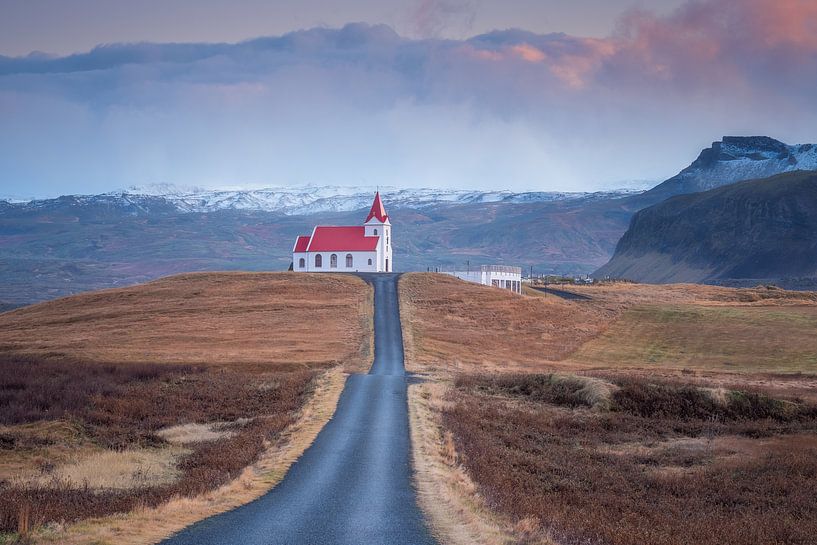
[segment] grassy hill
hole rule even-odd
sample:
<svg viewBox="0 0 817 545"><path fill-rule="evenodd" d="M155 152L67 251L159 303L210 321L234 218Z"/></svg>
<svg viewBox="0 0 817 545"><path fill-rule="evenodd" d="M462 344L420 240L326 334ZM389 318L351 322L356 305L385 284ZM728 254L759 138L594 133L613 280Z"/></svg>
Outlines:
<svg viewBox="0 0 817 545"><path fill-rule="evenodd" d="M298 275L291 273L199 273L169 277L147 284L68 297L0 314L0 543L4 532L26 532L52 521L71 523L85 518L137 511L106 526L105 517L95 526L78 527L79 537L67 526L48 539L61 543L143 542L160 538L198 519L248 501L270 487L292 461L310 440L296 434L315 433L330 415L343 384L343 369L365 369L370 363L372 340L372 290L360 278L344 275ZM108 528L95 542L87 536L93 528Z"/></svg>
<svg viewBox="0 0 817 545"><path fill-rule="evenodd" d="M410 388L410 399L419 487L436 521L453 518L455 530L490 536L488 543L576 543L700 545L774 543L810 543L817 528L817 501L812 485L817 461L817 294L763 288L737 289L700 285L650 285L619 283L562 288L585 297L570 301L531 290L525 296L432 274L407 274L401 281L400 294L409 362L429 379Z"/></svg>
<svg viewBox="0 0 817 545"><path fill-rule="evenodd" d="M586 300L570 301L528 289L526 297L432 273L408 273L400 283L401 302L410 364L418 369L464 372L538 372L549 370L621 369L678 372L691 367L704 372L744 373L749 372L817 372L817 294L762 288L740 289L692 285L653 286L626 283L589 287L572 286L567 289L586 296Z"/></svg>
<svg viewBox="0 0 817 545"><path fill-rule="evenodd" d="M294 273L195 273L169 277L137 286L80 294L0 314L0 352L8 355L107 363L161 363L223 365L253 364L268 367L289 368L350 363L367 350L368 320L371 305L369 288L359 278L342 275L298 275Z"/></svg>

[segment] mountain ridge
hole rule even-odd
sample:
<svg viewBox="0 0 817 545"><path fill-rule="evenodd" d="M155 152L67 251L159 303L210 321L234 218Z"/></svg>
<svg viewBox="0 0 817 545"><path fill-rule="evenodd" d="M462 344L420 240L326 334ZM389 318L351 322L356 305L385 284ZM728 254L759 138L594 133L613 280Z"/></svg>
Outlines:
<svg viewBox="0 0 817 545"><path fill-rule="evenodd" d="M634 215L629 228L620 240L610 261L595 272L595 276L622 278L642 282L658 283L727 281L746 279L776 279L788 277L817 277L817 173L813 171L793 171L758 180L750 180L722 186L708 191L675 196L638 212Z"/></svg>
<svg viewBox="0 0 817 545"><path fill-rule="evenodd" d="M165 183L154 187L136 187L125 190L92 195L74 194L51 198L23 200L0 200L5 205L14 205L28 208L47 207L56 202L68 203L71 199L77 204L92 204L97 202L126 207L163 203L171 205L180 213L204 213L225 210L259 211L292 215L306 215L325 212L348 212L367 208L375 191L380 190L384 200L394 207L422 209L445 204L516 203L544 202L617 198L642 193L640 189L625 189L591 192L517 192L506 190L469 190L453 189L334 186L317 186L271 187L252 189L223 189L179 188Z"/></svg>
<svg viewBox="0 0 817 545"><path fill-rule="evenodd" d="M712 142L712 146L701 151L697 159L678 174L645 192L645 196L657 196L663 199L671 196L706 191L729 184L745 180L766 178L781 173L802 170L817 170L817 144L803 144L789 145L767 136L724 136L721 141Z"/></svg>

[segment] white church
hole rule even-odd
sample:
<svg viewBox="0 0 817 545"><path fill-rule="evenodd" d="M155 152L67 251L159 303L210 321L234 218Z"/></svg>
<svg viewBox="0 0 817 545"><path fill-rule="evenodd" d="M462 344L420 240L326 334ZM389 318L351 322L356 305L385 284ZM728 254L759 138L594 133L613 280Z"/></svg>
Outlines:
<svg viewBox="0 0 817 545"><path fill-rule="evenodd" d="M393 272L391 237L391 224L378 191L363 226L316 226L310 235L302 235L297 237L293 250L292 270L298 272Z"/></svg>

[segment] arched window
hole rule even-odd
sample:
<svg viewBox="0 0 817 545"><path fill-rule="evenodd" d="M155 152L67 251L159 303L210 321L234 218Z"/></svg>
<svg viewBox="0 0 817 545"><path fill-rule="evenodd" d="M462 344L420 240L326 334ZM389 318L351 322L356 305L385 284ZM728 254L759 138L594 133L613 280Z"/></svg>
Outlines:
<svg viewBox="0 0 817 545"><path fill-rule="evenodd" d="M372 260L370 257L368 260L368 265L371 266L372 264Z"/></svg>
<svg viewBox="0 0 817 545"><path fill-rule="evenodd" d="M346 268L352 268L353 266L353 258L352 254L347 254L345 259L346 261Z"/></svg>
<svg viewBox="0 0 817 545"><path fill-rule="evenodd" d="M375 228L373 231L373 233L375 236L378 235L378 230Z"/></svg>
<svg viewBox="0 0 817 545"><path fill-rule="evenodd" d="M320 254L316 254L315 257L315 267L317 268L321 268L322 266L322 255Z"/></svg>
<svg viewBox="0 0 817 545"><path fill-rule="evenodd" d="M300 258L299 261L299 268L304 268L305 266L305 260L304 258Z"/></svg>
<svg viewBox="0 0 817 545"><path fill-rule="evenodd" d="M330 259L330 268L337 268L338 264L337 261L338 259L336 254L331 254Z"/></svg>

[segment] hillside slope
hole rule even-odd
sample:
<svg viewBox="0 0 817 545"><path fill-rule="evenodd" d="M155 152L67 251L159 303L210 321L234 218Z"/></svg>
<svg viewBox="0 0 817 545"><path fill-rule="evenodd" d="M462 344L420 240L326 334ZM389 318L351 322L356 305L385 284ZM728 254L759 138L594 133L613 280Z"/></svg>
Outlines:
<svg viewBox="0 0 817 545"><path fill-rule="evenodd" d="M618 245L612 259L594 274L598 277L613 277L653 283L687 282L704 282L728 279L772 279L786 277L809 277L817 275L817 175L813 172L794 172L760 180L744 182L700 193L675 197L637 213Z"/></svg>
<svg viewBox="0 0 817 545"><path fill-rule="evenodd" d="M371 289L359 278L348 275L297 275L293 273L198 273L172 276L142 285L82 294L43 303L0 314L0 353L10 357L116 364L135 363L144 364L247 365L279 369L324 366L337 363L366 365L371 337Z"/></svg>
<svg viewBox="0 0 817 545"><path fill-rule="evenodd" d="M350 275L301 275L290 273L208 273L179 275L140 285L72 296L0 314L0 540L21 528L35 529L24 541L75 545L91 543L155 543L191 523L258 498L276 484L331 417L345 381L344 372L369 369L372 349L372 288L361 279Z"/></svg>

